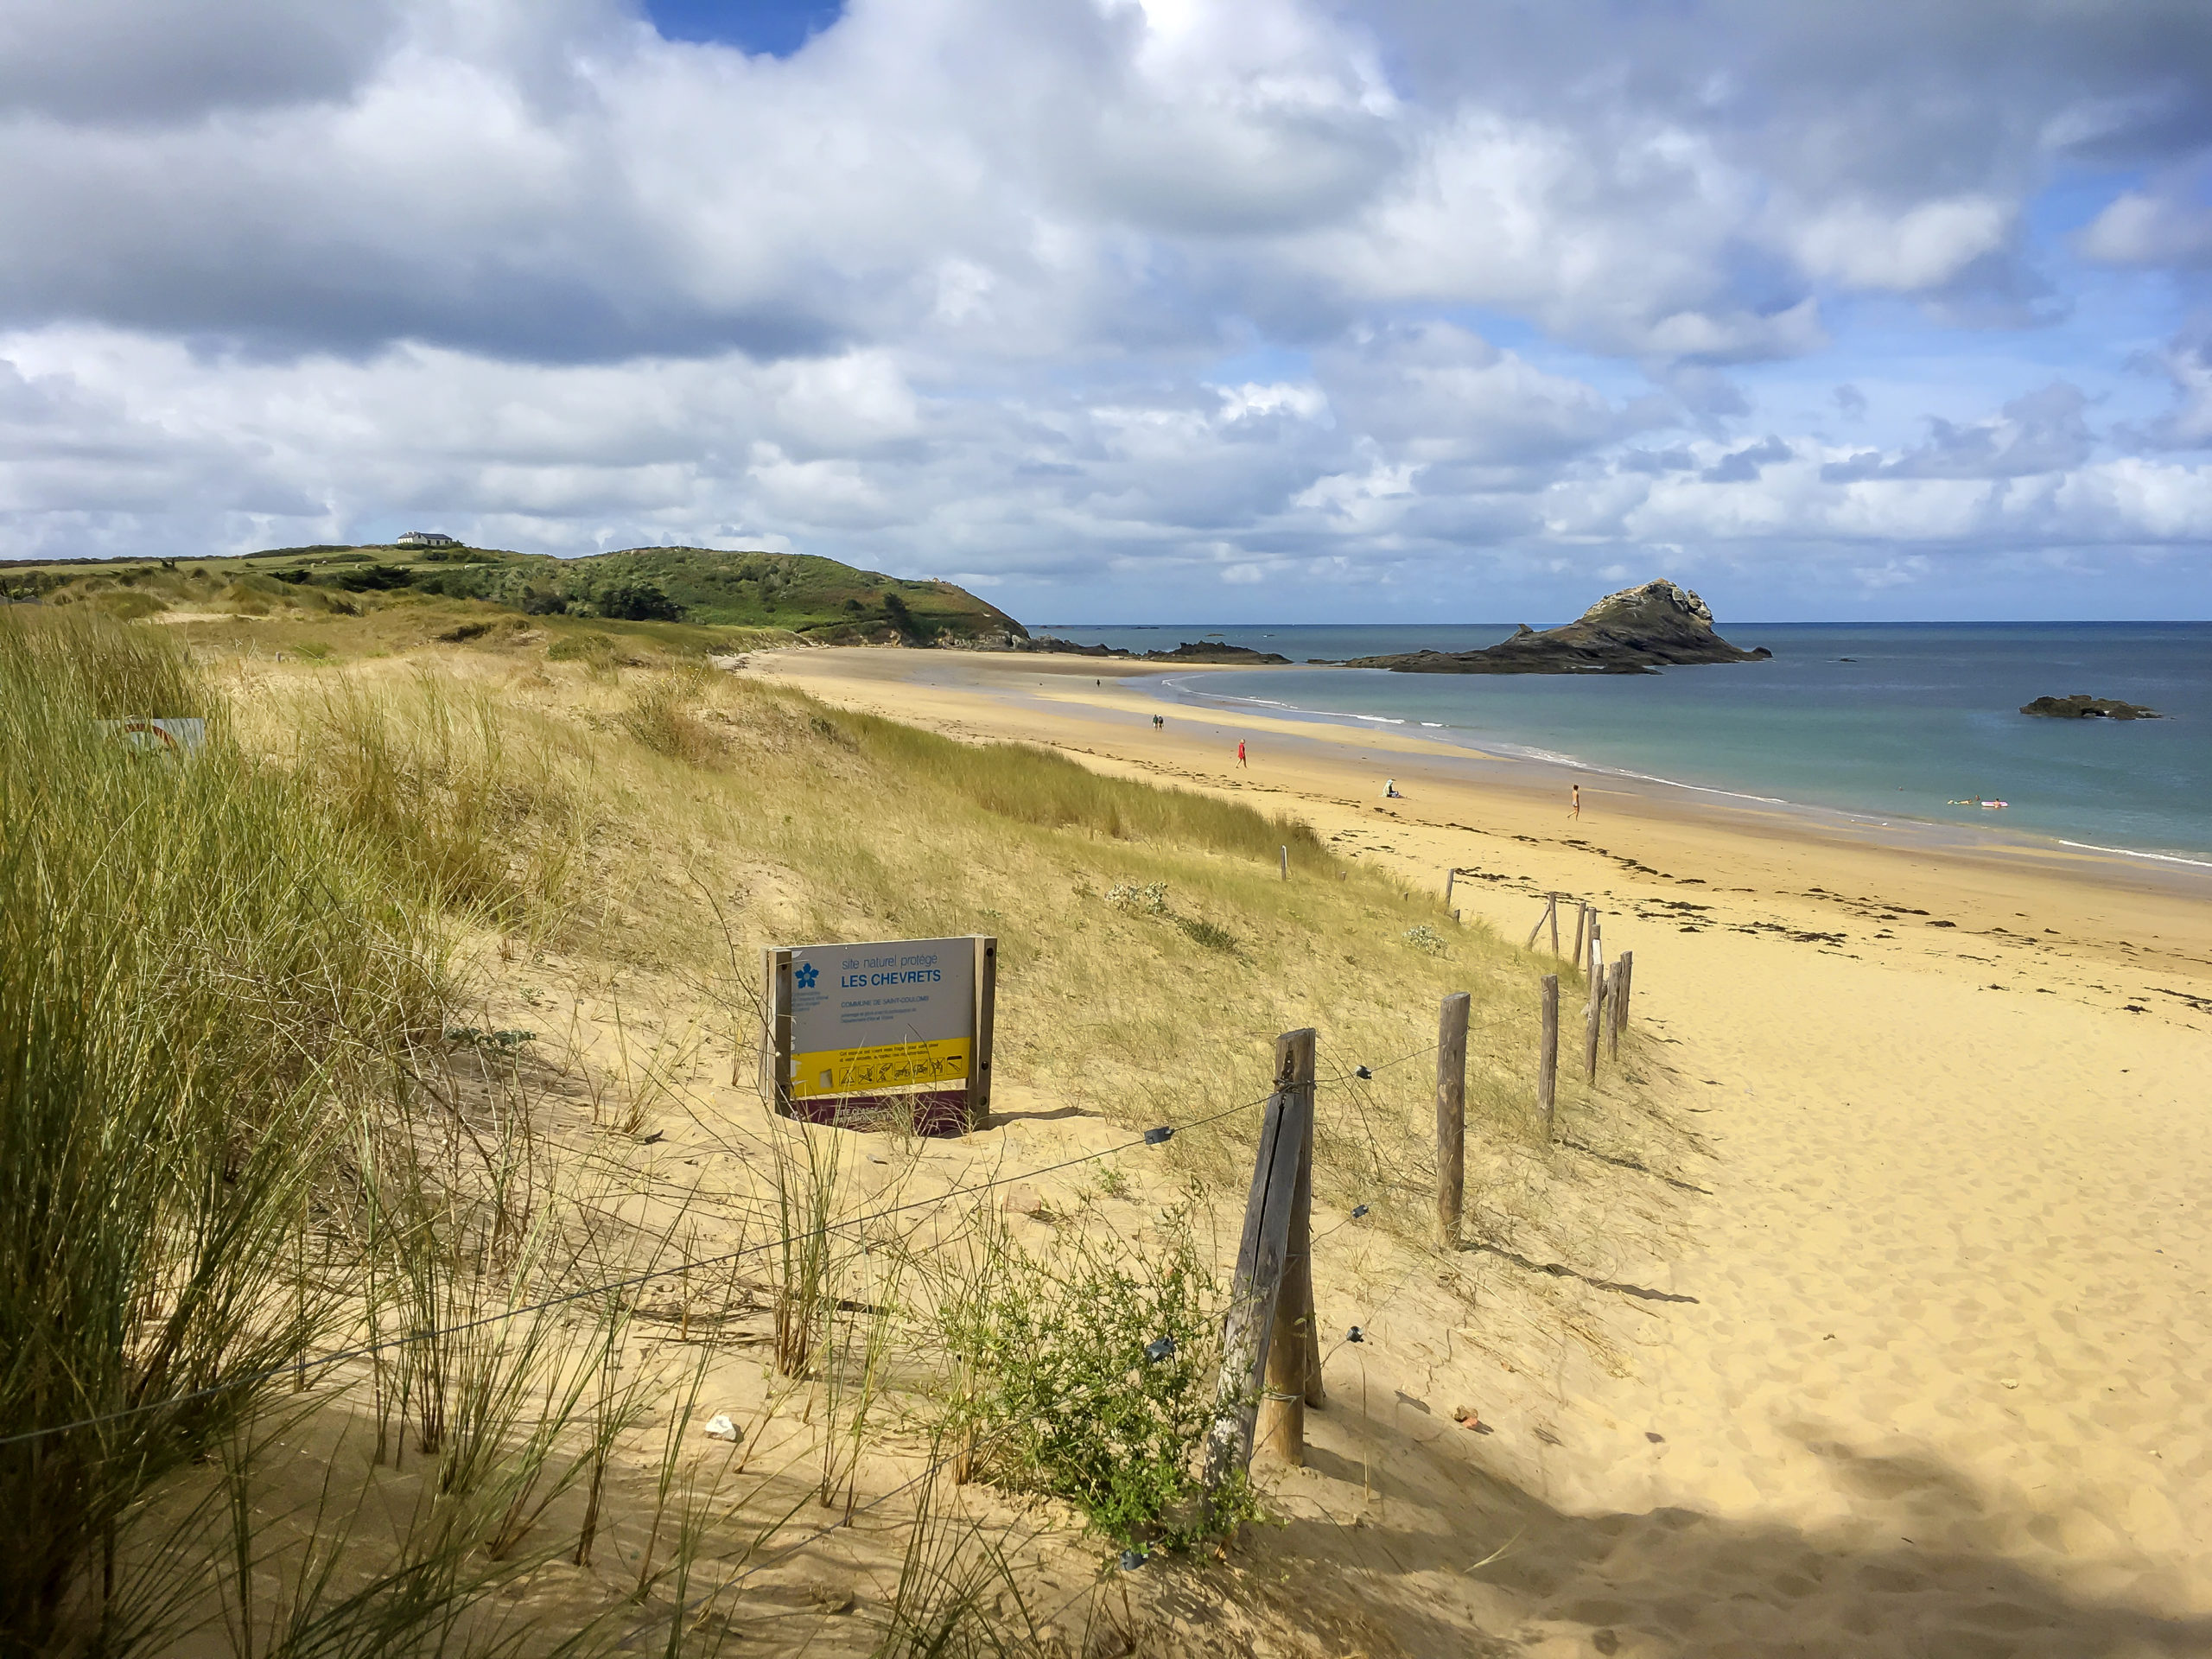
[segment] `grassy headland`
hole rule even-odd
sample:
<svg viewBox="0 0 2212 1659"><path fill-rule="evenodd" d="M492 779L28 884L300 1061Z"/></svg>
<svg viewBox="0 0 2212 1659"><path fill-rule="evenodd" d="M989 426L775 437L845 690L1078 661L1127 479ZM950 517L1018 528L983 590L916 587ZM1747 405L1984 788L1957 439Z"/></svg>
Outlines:
<svg viewBox="0 0 2212 1659"><path fill-rule="evenodd" d="M1015 620L950 582L894 578L817 556L689 548L643 548L571 559L464 547L317 545L270 550L238 558L73 561L11 565L0 576L0 596L90 605L127 620L158 614L222 612L254 618L297 613L356 616L406 601L463 601L516 615L600 619L627 624L689 623L815 643L1006 645L1027 637Z"/></svg>

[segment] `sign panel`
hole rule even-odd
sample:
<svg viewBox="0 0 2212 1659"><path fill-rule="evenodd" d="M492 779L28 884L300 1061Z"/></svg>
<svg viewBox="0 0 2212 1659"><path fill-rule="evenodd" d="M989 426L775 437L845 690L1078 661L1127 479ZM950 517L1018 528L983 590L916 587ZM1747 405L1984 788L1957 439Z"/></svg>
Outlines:
<svg viewBox="0 0 2212 1659"><path fill-rule="evenodd" d="M813 1122L855 1125L897 1121L926 1135L958 1135L988 1112L995 976L995 938L963 938L771 948L764 951L766 1028L762 1046L764 1090L777 1112Z"/></svg>
<svg viewBox="0 0 2212 1659"><path fill-rule="evenodd" d="M197 750L204 746L206 721L203 717L134 717L96 722L103 731L119 738L133 750L175 753Z"/></svg>
<svg viewBox="0 0 2212 1659"><path fill-rule="evenodd" d="M958 938L794 948L791 953L792 972L790 1087L793 1097L863 1093L965 1083L972 1050L975 1002L974 941Z"/></svg>

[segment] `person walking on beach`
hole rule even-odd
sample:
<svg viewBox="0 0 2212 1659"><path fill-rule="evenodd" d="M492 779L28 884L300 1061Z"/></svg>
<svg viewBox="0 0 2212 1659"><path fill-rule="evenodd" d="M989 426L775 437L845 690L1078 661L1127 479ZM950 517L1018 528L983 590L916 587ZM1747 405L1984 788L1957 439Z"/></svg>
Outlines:
<svg viewBox="0 0 2212 1659"><path fill-rule="evenodd" d="M1236 759L1239 765L1249 769L1249 761L1247 756L1245 741L1240 740L1237 747Z"/></svg>
<svg viewBox="0 0 2212 1659"><path fill-rule="evenodd" d="M1579 821L1580 814L1580 785L1576 783L1571 786L1571 806L1570 816L1572 819Z"/></svg>

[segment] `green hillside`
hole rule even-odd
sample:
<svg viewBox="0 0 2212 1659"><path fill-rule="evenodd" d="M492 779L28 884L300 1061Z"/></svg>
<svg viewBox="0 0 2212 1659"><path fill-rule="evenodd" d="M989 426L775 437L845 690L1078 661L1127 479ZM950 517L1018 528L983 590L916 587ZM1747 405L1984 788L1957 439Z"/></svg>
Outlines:
<svg viewBox="0 0 2212 1659"><path fill-rule="evenodd" d="M239 558L79 560L0 565L0 598L105 598L103 608L149 614L243 586L270 596L315 597L337 608L351 596L419 596L480 601L529 614L784 630L817 643L1011 645L1028 637L1014 619L951 582L897 578L811 556L686 548L634 549L573 559L476 548L320 545L266 550Z"/></svg>

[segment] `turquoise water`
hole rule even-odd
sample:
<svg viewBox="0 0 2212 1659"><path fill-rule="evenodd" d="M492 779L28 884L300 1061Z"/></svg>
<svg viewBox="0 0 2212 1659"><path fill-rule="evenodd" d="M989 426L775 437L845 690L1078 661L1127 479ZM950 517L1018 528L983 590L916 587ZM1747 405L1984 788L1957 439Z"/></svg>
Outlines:
<svg viewBox="0 0 2212 1659"><path fill-rule="evenodd" d="M1158 689L1169 698L1329 719L1400 724L1433 738L1711 790L1893 819L1975 824L2101 848L2195 861L2212 859L2212 623L1729 625L1732 642L1772 650L1772 662L1675 669L1646 677L1446 677L1346 670L1324 676L1279 669L1168 676ZM1306 660L1434 648L1461 651L1504 639L1510 626L1226 627L1217 637ZM2170 718L2126 722L2038 720L2016 712L2034 696L2081 691L2149 705ZM1066 628L1050 630L1073 640L1156 650L1202 636L1197 628ZM2006 800L2004 812L1949 804L1978 797Z"/></svg>

